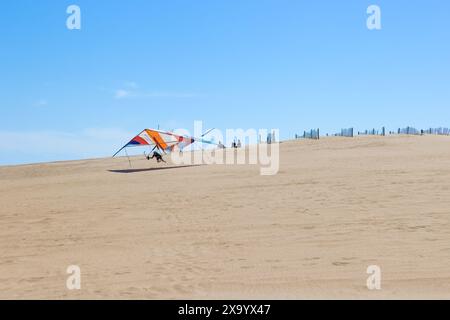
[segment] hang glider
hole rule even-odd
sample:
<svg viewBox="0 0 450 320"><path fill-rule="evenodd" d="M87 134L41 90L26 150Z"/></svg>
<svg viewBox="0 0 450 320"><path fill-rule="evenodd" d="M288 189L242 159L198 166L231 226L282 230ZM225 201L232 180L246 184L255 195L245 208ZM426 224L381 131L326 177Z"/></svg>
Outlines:
<svg viewBox="0 0 450 320"><path fill-rule="evenodd" d="M173 151L177 148L180 150L196 142L217 145L214 142L202 139L204 136L213 130L212 129L203 134L201 138L197 138L185 136L178 135L171 132L164 131L152 129L145 129L132 139L112 156L114 157L126 148L131 147L141 147L146 146L153 147L153 150L158 149L165 153L169 153Z"/></svg>

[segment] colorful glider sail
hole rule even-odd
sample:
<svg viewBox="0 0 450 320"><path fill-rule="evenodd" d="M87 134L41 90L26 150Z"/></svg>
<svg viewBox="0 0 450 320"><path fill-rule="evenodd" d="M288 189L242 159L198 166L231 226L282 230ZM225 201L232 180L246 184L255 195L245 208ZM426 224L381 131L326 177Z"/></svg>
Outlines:
<svg viewBox="0 0 450 320"><path fill-rule="evenodd" d="M186 147L196 142L200 142L210 144L215 144L214 142L205 140L201 138L196 138L178 135L171 132L162 131L153 129L145 129L114 154L113 157L114 157L124 149L128 147L135 147L148 146L156 148L164 152L169 152L173 151L176 147L181 150Z"/></svg>

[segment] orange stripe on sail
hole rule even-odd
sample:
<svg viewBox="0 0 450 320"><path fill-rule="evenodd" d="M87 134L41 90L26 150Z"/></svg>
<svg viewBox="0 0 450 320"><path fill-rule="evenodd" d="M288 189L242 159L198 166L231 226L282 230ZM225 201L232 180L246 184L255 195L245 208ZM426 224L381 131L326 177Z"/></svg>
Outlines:
<svg viewBox="0 0 450 320"><path fill-rule="evenodd" d="M150 130L146 130L147 133L152 139L158 147L164 150L166 150L168 146L167 145L165 141L162 138L158 132Z"/></svg>

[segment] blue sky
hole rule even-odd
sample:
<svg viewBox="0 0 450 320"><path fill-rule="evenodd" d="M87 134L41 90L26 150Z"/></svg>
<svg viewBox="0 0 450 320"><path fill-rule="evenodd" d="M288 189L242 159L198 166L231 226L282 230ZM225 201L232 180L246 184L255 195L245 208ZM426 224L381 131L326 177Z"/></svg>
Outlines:
<svg viewBox="0 0 450 320"><path fill-rule="evenodd" d="M450 126L450 19L450 2L445 0L348 1L252 0L177 0L115 0L30 1L17 0L1 3L0 17L0 164L11 164L108 156L143 128L160 126L165 129L192 128L194 120L202 120L205 127L230 128L279 128L282 137L287 138L306 129L319 127L324 132L336 132L342 127L354 127L358 130L384 126L391 129L409 125L420 127ZM382 15L382 31L369 31L366 26L366 8L372 4L380 5ZM82 30L68 30L66 7L76 3L81 9Z"/></svg>

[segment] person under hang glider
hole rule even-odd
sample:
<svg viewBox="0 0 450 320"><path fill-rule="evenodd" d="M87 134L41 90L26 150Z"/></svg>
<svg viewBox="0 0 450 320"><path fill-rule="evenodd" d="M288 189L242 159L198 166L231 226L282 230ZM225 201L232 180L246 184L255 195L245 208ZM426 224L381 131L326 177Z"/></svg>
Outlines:
<svg viewBox="0 0 450 320"><path fill-rule="evenodd" d="M158 163L162 162L166 163L166 162L163 158L161 154L157 151L153 151L153 152L152 156L148 155L147 156L147 160L150 160L156 158L156 159Z"/></svg>
<svg viewBox="0 0 450 320"><path fill-rule="evenodd" d="M132 139L112 156L114 157L121 152L121 151L130 147L154 147L152 151L152 155L145 155L148 160L156 158L158 162L164 161L161 152L167 154L176 150L182 150L186 147L196 142L200 143L216 145L214 142L203 139L204 136L214 129L208 131L199 138L197 138L186 136L178 135L172 132L150 129L145 129Z"/></svg>

